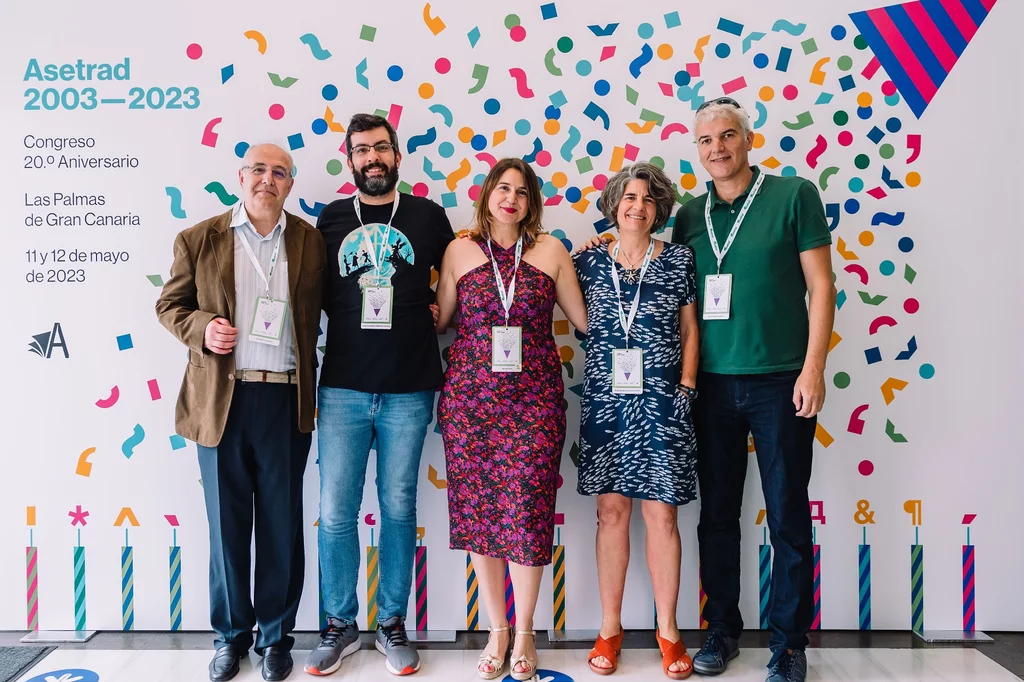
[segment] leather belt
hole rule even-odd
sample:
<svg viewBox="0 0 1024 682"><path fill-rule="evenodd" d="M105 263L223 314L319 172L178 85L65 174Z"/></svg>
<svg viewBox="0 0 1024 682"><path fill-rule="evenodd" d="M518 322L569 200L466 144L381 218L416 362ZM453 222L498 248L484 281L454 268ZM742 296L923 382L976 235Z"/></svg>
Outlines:
<svg viewBox="0 0 1024 682"><path fill-rule="evenodd" d="M298 384L297 376L294 370L286 372L277 372L261 370L244 369L236 371L235 376L237 380L244 382L286 384Z"/></svg>

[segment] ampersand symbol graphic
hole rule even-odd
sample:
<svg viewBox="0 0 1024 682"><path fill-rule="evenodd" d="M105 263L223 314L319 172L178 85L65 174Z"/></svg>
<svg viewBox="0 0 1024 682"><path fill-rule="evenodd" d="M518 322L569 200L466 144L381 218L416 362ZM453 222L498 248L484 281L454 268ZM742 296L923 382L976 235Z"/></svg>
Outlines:
<svg viewBox="0 0 1024 682"><path fill-rule="evenodd" d="M874 512L870 510L870 501L861 499L857 502L857 511L854 515L854 519L856 523L861 525L870 524L874 524Z"/></svg>

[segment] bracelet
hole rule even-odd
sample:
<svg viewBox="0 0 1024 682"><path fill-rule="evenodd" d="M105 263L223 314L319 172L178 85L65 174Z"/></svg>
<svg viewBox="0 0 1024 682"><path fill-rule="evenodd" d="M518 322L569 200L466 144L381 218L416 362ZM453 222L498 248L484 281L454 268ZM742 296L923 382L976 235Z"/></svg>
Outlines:
<svg viewBox="0 0 1024 682"><path fill-rule="evenodd" d="M681 384L677 384L678 388L682 390L689 400L694 400L697 398L698 393L696 388L685 385L680 383Z"/></svg>

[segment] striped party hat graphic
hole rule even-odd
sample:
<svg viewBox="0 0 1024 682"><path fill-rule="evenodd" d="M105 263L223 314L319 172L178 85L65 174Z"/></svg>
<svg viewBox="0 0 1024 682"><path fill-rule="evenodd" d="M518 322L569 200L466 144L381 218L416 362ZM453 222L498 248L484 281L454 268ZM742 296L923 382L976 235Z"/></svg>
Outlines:
<svg viewBox="0 0 1024 682"><path fill-rule="evenodd" d="M850 14L851 19L915 115L919 119L995 4L997 0L920 0Z"/></svg>

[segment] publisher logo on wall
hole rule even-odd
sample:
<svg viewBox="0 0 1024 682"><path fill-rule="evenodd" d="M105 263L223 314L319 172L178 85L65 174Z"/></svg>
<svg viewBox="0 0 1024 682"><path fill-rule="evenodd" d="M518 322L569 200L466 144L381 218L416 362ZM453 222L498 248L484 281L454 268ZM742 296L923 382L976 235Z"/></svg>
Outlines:
<svg viewBox="0 0 1024 682"><path fill-rule="evenodd" d="M51 331L37 334L32 337L33 341L29 344L29 351L47 359L52 357L56 348L62 351L64 358L69 358L69 352L60 322L55 322Z"/></svg>

